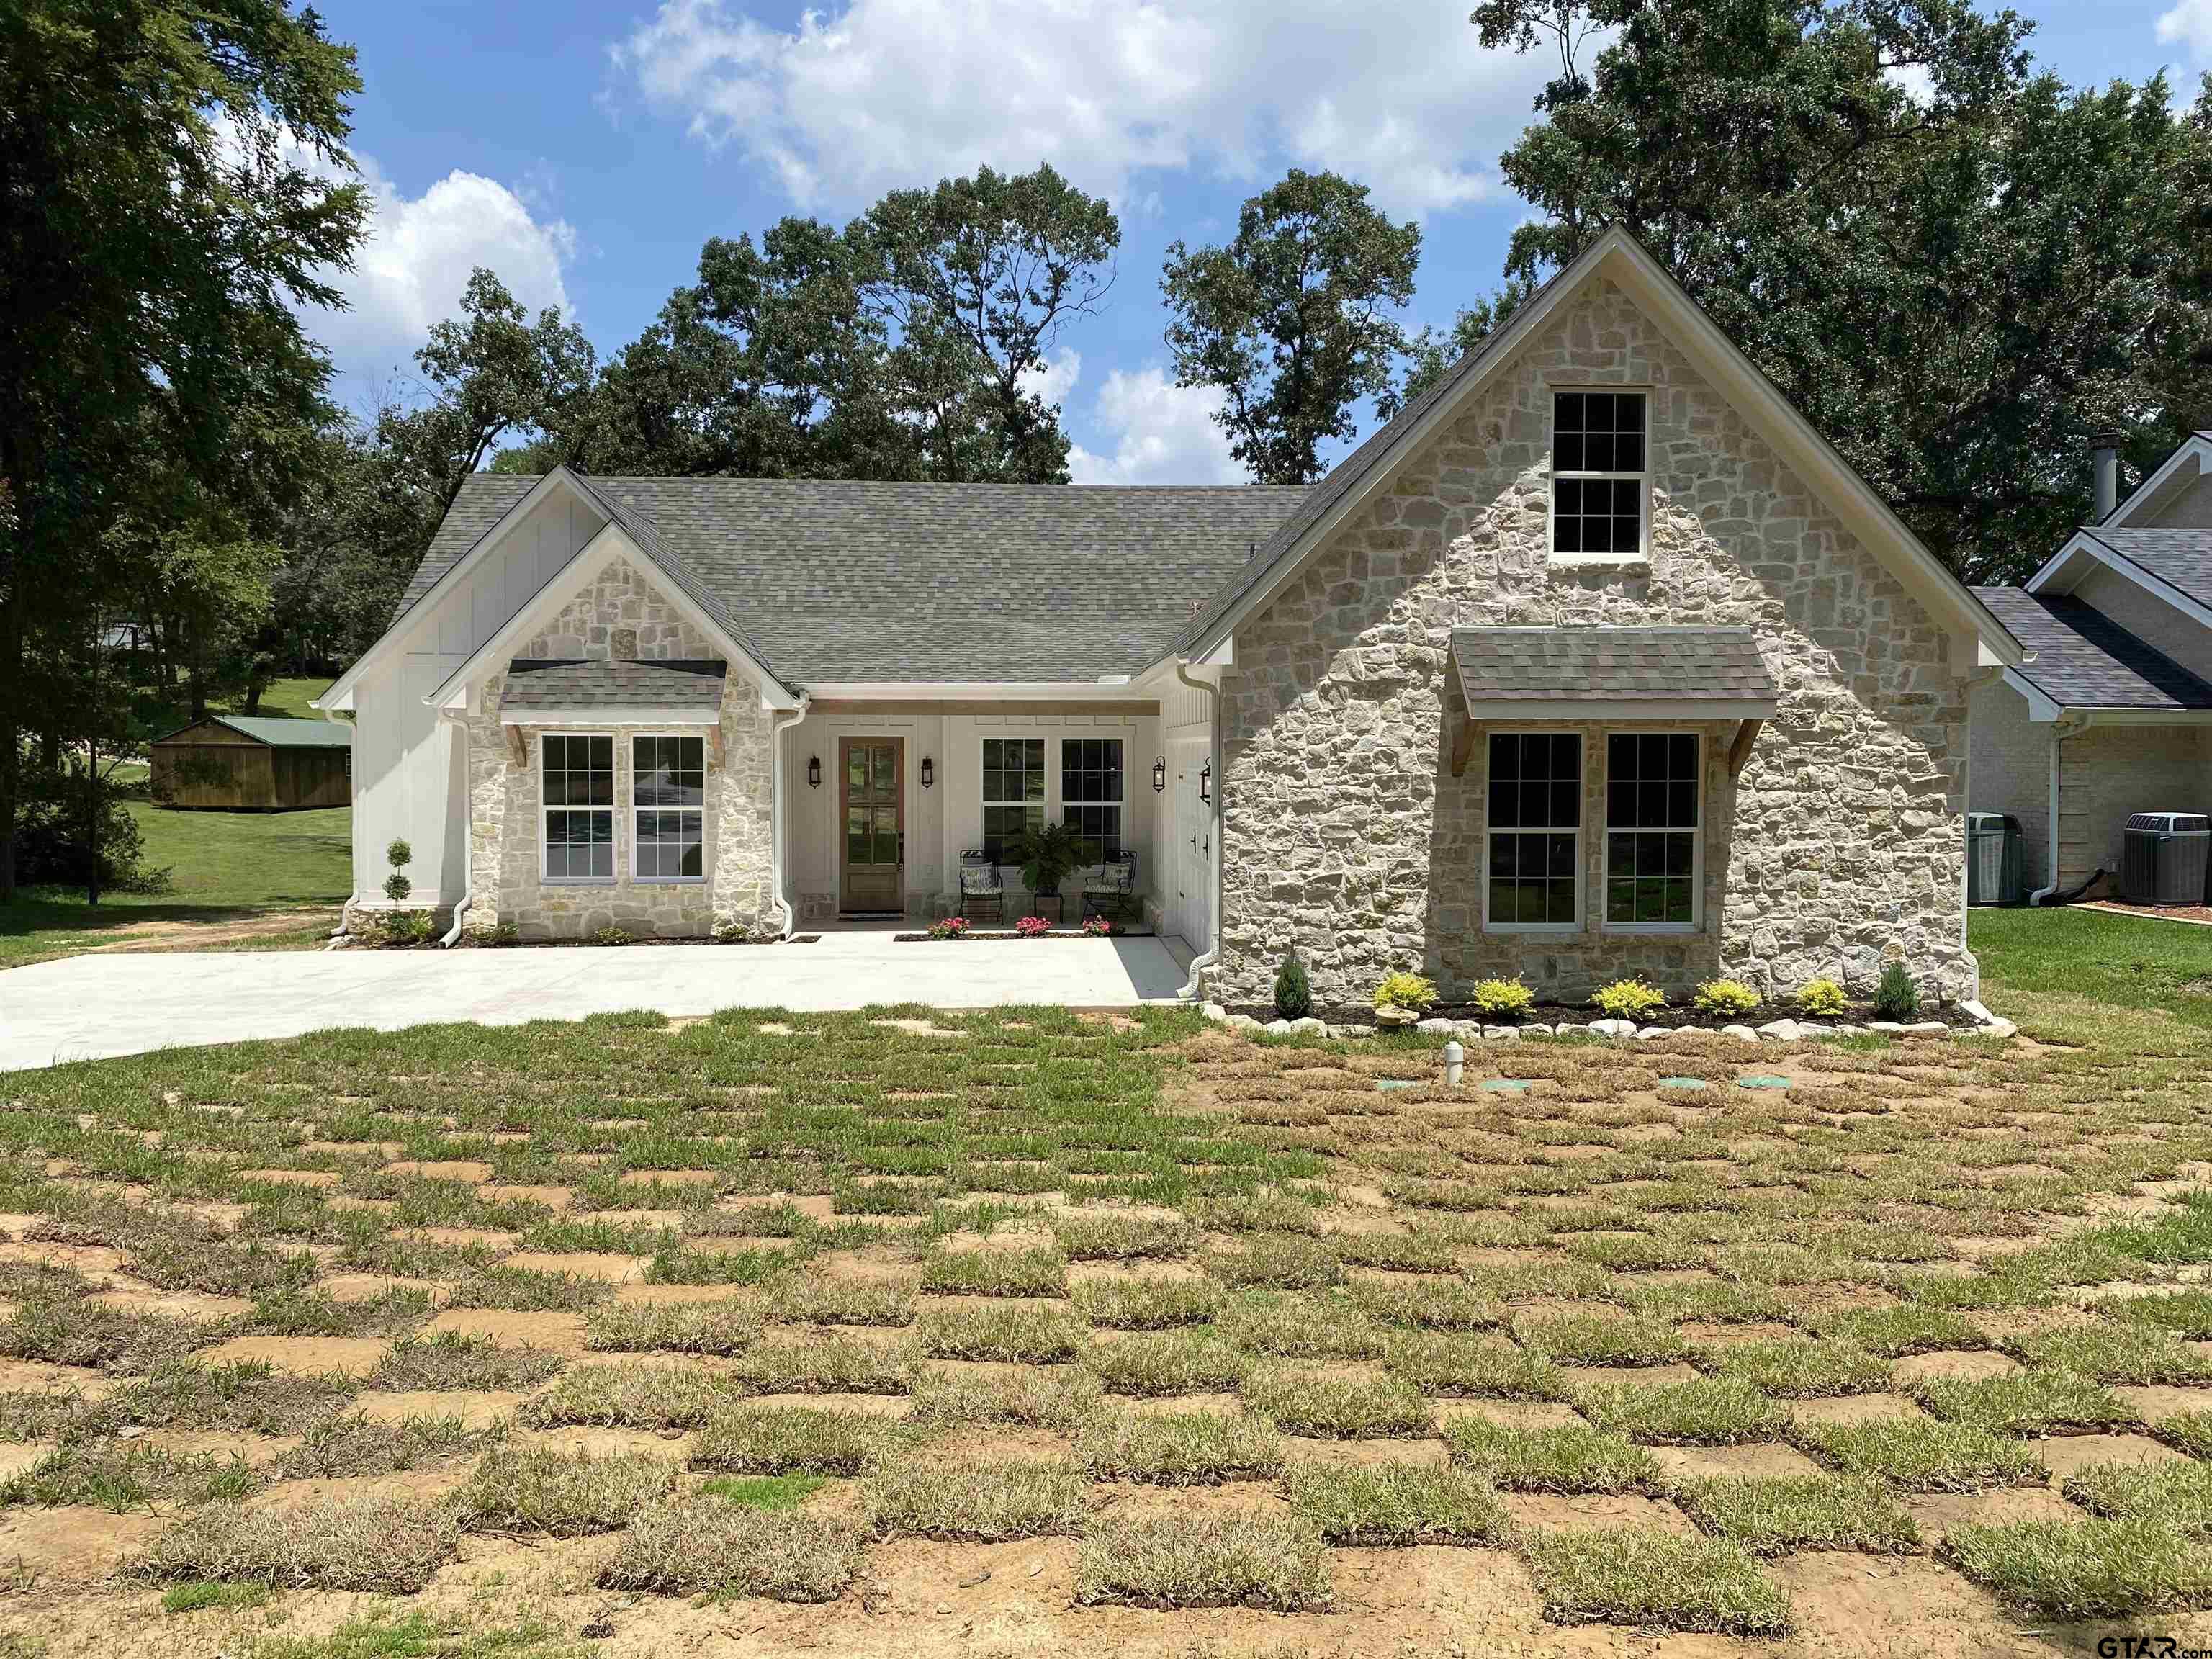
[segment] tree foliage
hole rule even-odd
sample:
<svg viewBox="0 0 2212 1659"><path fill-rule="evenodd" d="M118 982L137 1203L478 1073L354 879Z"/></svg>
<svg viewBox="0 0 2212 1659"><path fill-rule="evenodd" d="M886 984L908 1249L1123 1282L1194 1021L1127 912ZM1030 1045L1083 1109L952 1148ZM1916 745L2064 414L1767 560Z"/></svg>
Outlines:
<svg viewBox="0 0 2212 1659"><path fill-rule="evenodd" d="M2031 64L2023 21L1957 0L1486 0L1472 15L1485 45L1559 51L1562 69L1537 100L1538 119L1502 160L1504 175L1541 216L1514 233L1507 274L1526 283L1560 266L1609 224L1627 228L1954 569L1974 581L2018 578L2037 564L2087 512L2087 438L2102 428L2125 430L2139 471L2208 417L2205 229L2212 175L2209 106L2177 112L2163 79L2077 91ZM1585 68L1577 48L1593 28L1609 36Z"/></svg>
<svg viewBox="0 0 2212 1659"><path fill-rule="evenodd" d="M1232 453L1258 482L1283 484L1310 483L1325 471L1322 446L1354 434L1354 408L1364 398L1389 396L1405 332L1395 316L1412 298L1421 239L1418 225L1396 225L1367 202L1368 190L1333 173L1293 170L1283 180L1243 204L1236 235L1226 246L1190 249L1181 239L1170 245L1160 287L1171 315L1166 335L1180 386L1218 388L1225 400L1213 417L1231 439Z"/></svg>

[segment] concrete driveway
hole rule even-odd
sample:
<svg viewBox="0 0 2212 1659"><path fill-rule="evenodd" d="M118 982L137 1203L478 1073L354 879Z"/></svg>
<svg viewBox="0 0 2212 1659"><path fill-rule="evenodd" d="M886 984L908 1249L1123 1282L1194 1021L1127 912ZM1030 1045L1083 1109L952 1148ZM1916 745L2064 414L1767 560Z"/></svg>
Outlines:
<svg viewBox="0 0 2212 1659"><path fill-rule="evenodd" d="M505 1024L637 1009L696 1016L733 1006L828 1012L902 1002L957 1009L1023 1003L1109 1008L1172 999L1186 975L1158 939L970 941L957 945L895 944L887 933L828 932L806 943L721 947L562 947L420 951L106 953L58 960L0 973L0 1072L180 1046L295 1036L333 1026L393 1030L417 1024L459 1021Z"/></svg>

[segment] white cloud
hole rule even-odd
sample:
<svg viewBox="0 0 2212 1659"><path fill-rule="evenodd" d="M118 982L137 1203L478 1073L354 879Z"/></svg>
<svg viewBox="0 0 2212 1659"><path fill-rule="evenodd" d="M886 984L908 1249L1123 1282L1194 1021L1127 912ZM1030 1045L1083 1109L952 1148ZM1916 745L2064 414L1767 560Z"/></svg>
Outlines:
<svg viewBox="0 0 2212 1659"><path fill-rule="evenodd" d="M2185 43L2194 58L2200 62L2212 61L2212 0L2180 0L2156 20L2156 37L2161 44Z"/></svg>
<svg viewBox="0 0 2212 1659"><path fill-rule="evenodd" d="M1058 347L1048 359L1036 365L1018 378L1022 388L1036 395L1048 406L1061 406L1080 378L1082 358L1072 347Z"/></svg>
<svg viewBox="0 0 2212 1659"><path fill-rule="evenodd" d="M1157 367L1147 367L1133 373L1117 369L1109 374L1094 403L1089 426L1115 446L1111 454L1097 454L1078 445L1069 457L1070 474L1075 483L1150 484L1239 483L1249 481L1243 469L1231 455L1229 440L1211 417L1224 403L1218 389L1178 387Z"/></svg>
<svg viewBox="0 0 2212 1659"><path fill-rule="evenodd" d="M1931 106L1935 98L1935 84L1932 70L1925 64L1910 64L1883 70L1884 78L1901 89L1911 103L1923 109Z"/></svg>
<svg viewBox="0 0 2212 1659"><path fill-rule="evenodd" d="M368 157L356 157L372 199L367 230L352 270L331 274L350 303L346 312L307 310L303 319L308 332L328 346L341 373L377 377L411 371L411 357L433 324L457 314L459 301L473 267L491 268L532 313L548 305L570 309L563 274L575 256L576 234L565 221L538 216L514 189L480 174L455 168L414 198L405 196Z"/></svg>
<svg viewBox="0 0 2212 1659"><path fill-rule="evenodd" d="M837 10L806 12L790 31L764 26L733 0L665 0L610 52L617 74L652 106L684 118L695 137L770 168L800 205L859 206L890 187L968 173L981 163L1020 171L1048 160L1079 185L1119 201L1145 193L1130 181L1148 170L1206 169L1251 182L1289 163L1334 168L1371 185L1378 203L1398 215L1434 213L1502 193L1494 157L1526 125L1547 59L1482 51L1462 0L1419 0L1380 9L1369 0L848 0Z"/></svg>

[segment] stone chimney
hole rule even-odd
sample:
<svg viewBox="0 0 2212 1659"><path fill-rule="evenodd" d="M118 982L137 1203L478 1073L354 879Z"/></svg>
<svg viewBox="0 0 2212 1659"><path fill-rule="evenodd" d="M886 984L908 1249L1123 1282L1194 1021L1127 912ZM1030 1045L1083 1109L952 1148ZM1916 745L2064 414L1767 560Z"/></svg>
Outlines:
<svg viewBox="0 0 2212 1659"><path fill-rule="evenodd" d="M2111 516L2118 506L2118 452L2125 435L2112 431L2094 434L2090 439L2093 474L2093 502L2091 523L2100 524Z"/></svg>

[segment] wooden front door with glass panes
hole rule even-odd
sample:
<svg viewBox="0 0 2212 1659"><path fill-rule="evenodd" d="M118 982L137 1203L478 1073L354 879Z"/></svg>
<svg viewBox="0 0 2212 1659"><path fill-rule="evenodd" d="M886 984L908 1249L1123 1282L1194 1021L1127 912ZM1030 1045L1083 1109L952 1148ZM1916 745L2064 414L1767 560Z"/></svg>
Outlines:
<svg viewBox="0 0 2212 1659"><path fill-rule="evenodd" d="M895 738L848 738L839 739L842 841L841 908L848 912L901 912L903 908L902 739Z"/></svg>

